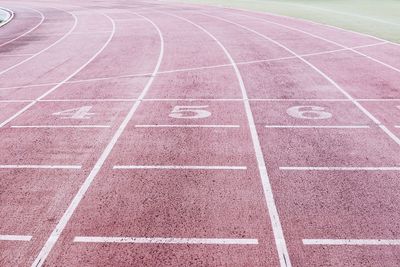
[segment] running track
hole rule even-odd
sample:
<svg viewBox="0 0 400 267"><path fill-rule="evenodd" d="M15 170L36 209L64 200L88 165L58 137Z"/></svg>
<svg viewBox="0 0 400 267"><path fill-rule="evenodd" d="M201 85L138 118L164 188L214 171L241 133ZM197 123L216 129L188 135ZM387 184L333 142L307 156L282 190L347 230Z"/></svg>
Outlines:
<svg viewBox="0 0 400 267"><path fill-rule="evenodd" d="M380 39L314 23L262 13L213 7L154 2L116 1L33 1L3 1L1 5L14 11L16 17L0 30L0 266L400 266L400 46Z"/></svg>

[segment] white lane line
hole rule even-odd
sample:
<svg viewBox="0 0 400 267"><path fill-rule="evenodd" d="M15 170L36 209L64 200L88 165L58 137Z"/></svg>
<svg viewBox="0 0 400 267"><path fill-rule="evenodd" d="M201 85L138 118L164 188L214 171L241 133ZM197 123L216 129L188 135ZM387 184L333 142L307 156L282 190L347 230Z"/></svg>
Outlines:
<svg viewBox="0 0 400 267"><path fill-rule="evenodd" d="M125 118L119 127L95 164L94 167L77 192L72 201L52 232L33 263L31 267L38 267L43 265L47 257L59 238L79 204L106 160L107 159L116 143L141 103L141 101L135 101ZM160 50L158 59L156 65L152 74L140 95L139 100L144 98L149 90L158 71L159 70L164 53L164 41L162 33L156 24L148 18L141 15L137 14L145 19L156 29L160 39ZM113 26L113 31L115 34L115 22L108 16Z"/></svg>
<svg viewBox="0 0 400 267"><path fill-rule="evenodd" d="M395 171L400 171L400 167L393 166L391 167L371 167L365 166L367 167L362 167L342 166L344 167L334 166L330 167L326 166L321 167L311 166L283 166L278 168L281 170L292 171L345 171Z"/></svg>
<svg viewBox="0 0 400 267"><path fill-rule="evenodd" d="M98 55L102 53L111 41L115 33L115 27L113 23L113 29L109 37L103 46L86 62L70 75L66 78L57 84L35 99L34 101L27 105L12 116L4 121L0 124L0 128L3 127L10 122L16 118L30 108L36 104L36 103L44 98L53 92L68 81L82 70L87 66L95 59L96 59ZM76 20L75 22L75 27L72 28L70 32L76 27ZM75 15L73 16L77 19Z"/></svg>
<svg viewBox="0 0 400 267"><path fill-rule="evenodd" d="M13 128L109 128L112 126L108 125L14 125L10 127Z"/></svg>
<svg viewBox="0 0 400 267"><path fill-rule="evenodd" d="M37 24L32 28L24 33L6 42L0 44L0 48L1 47L8 44L13 42L25 36L30 33L36 29L42 24L45 19L45 17L43 13L38 10L32 8L24 7L31 10L32 10L40 15L40 19L41 18L38 24Z"/></svg>
<svg viewBox="0 0 400 267"><path fill-rule="evenodd" d="M0 54L0 57L20 57L31 56L35 54Z"/></svg>
<svg viewBox="0 0 400 267"><path fill-rule="evenodd" d="M140 128L238 128L241 126L239 125L135 125L135 127Z"/></svg>
<svg viewBox="0 0 400 267"><path fill-rule="evenodd" d="M169 165L115 165L117 166L113 166L113 169L125 170L134 169L173 169L171 170L177 169L198 170L245 170L248 168L245 166L199 166Z"/></svg>
<svg viewBox="0 0 400 267"><path fill-rule="evenodd" d="M395 125L395 128L400 128L400 125Z"/></svg>
<svg viewBox="0 0 400 267"><path fill-rule="evenodd" d="M232 21L228 20L215 16L202 13L198 13L218 20L224 21L231 24L244 29L255 34L260 37L284 49L293 55L306 64L332 84L336 88L358 108L368 117L384 131L393 141L400 145L400 138L395 135L388 129L373 115L345 90L340 86L331 78L321 70L300 55L295 52L289 48L285 46L279 42L268 37L262 34L261 33L250 28Z"/></svg>
<svg viewBox="0 0 400 267"><path fill-rule="evenodd" d="M77 165L0 165L0 169L81 169L82 167L83 166Z"/></svg>
<svg viewBox="0 0 400 267"><path fill-rule="evenodd" d="M366 129L371 127L367 125L265 125L265 128L305 128L303 129L310 128L330 129Z"/></svg>
<svg viewBox="0 0 400 267"><path fill-rule="evenodd" d="M281 267L292 267L291 263L279 215L275 202L271 184L270 183L265 162L257 132L247 92L240 72L236 63L224 46L217 38L201 26L185 18L174 15L173 14L165 13L166 14L180 19L189 23L203 31L217 43L226 55L234 70L241 90L243 102L251 135L253 146L255 153L264 194L268 212L271 222L278 256Z"/></svg>
<svg viewBox="0 0 400 267"><path fill-rule="evenodd" d="M30 241L32 238L32 236L24 235L0 235L0 241Z"/></svg>
<svg viewBox="0 0 400 267"><path fill-rule="evenodd" d="M66 38L73 32L77 25L78 20L76 16L72 13L67 12L74 18L74 22L73 25L67 33L65 34L59 39L50 45L29 57L10 67L4 70L0 71L0 75L1 75L13 69L36 57L50 49L62 41Z"/></svg>
<svg viewBox="0 0 400 267"><path fill-rule="evenodd" d="M74 238L73 242L96 243L123 243L146 244L186 244L209 245L258 245L258 239L250 239L242 238L238 239L226 238L174 238L170 237L166 238L162 237L154 237L150 238L140 237L107 237L85 236L78 236Z"/></svg>
<svg viewBox="0 0 400 267"><path fill-rule="evenodd" d="M390 245L388 246L395 245L400 245L400 239L304 239L302 240L304 245Z"/></svg>

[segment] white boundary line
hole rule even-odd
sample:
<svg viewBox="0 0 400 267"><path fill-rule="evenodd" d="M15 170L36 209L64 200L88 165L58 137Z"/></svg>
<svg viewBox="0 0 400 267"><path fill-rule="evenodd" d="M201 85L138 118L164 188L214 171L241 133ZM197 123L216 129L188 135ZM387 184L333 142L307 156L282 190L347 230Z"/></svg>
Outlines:
<svg viewBox="0 0 400 267"><path fill-rule="evenodd" d="M303 239L302 241L304 245L334 245L332 246L339 245L354 245L358 246L363 245L385 245L387 246L400 245L400 239Z"/></svg>
<svg viewBox="0 0 400 267"><path fill-rule="evenodd" d="M53 248L72 216L96 176L102 167L122 133L140 105L141 101L136 101L133 105L125 118L100 156L90 173L81 186L74 198L52 232L36 258L32 264L32 267L38 267L43 265L47 257ZM152 74L139 97L139 100L144 98L153 82L153 81L159 70L164 53L164 41L162 33L156 24L148 18L141 15L137 14L147 20L156 30L160 39L160 53L154 70ZM115 24L109 16L108 18L112 21L114 31L115 33Z"/></svg>
<svg viewBox="0 0 400 267"><path fill-rule="evenodd" d="M113 169L121 170L140 169L163 169L174 170L178 169L193 170L245 170L248 168L245 166L189 166L179 165L181 166L173 165L115 165L117 166L113 166Z"/></svg>
<svg viewBox="0 0 400 267"><path fill-rule="evenodd" d="M30 33L36 29L42 24L45 19L44 14L38 10L32 8L28 8L26 7L24 8L30 9L36 12L40 15L41 19L38 24L34 26L34 27L22 34L10 40L0 44L0 48L1 47L8 44L13 42L25 36ZM34 55L33 53L31 56Z"/></svg>
<svg viewBox="0 0 400 267"><path fill-rule="evenodd" d="M258 165L259 172L262 184L268 211L274 236L280 264L283 267L291 267L291 263L282 227L280 222L279 215L274 198L271 185L269 179L265 162L257 132L246 89L240 72L233 58L220 41L213 35L201 26L185 18L168 13L162 12L163 13L180 19L189 23L203 31L217 43L223 51L229 60L236 74L240 87L249 127L252 141Z"/></svg>
<svg viewBox="0 0 400 267"><path fill-rule="evenodd" d="M109 128L112 126L108 125L14 125L10 127L13 128Z"/></svg>
<svg viewBox="0 0 400 267"><path fill-rule="evenodd" d="M82 166L78 165L0 165L0 169L81 169Z"/></svg>
<svg viewBox="0 0 400 267"><path fill-rule="evenodd" d="M325 166L321 167L291 166L283 166L278 168L281 170L290 171L400 171L400 167L359 167L345 166L341 167L335 166L337 167L331 167Z"/></svg>
<svg viewBox="0 0 400 267"><path fill-rule="evenodd" d="M135 127L140 128L240 128L240 125L135 125Z"/></svg>
<svg viewBox="0 0 400 267"><path fill-rule="evenodd" d="M374 116L357 101L346 91L340 86L331 78L322 71L307 60L279 42L268 37L250 28L232 21L216 16L211 15L199 12L196 13L229 23L235 25L240 28L242 28L259 36L270 42L275 44L280 47L284 49L295 56L314 70L327 80L345 96L357 107L368 117L376 124L395 142L400 146L400 139L395 135Z"/></svg>
<svg viewBox="0 0 400 267"><path fill-rule="evenodd" d="M0 235L0 241L31 241L32 237L33 236L21 235Z"/></svg>
<svg viewBox="0 0 400 267"><path fill-rule="evenodd" d="M298 128L305 129L309 128L324 129L367 129L371 127L367 125L265 125L265 128Z"/></svg>
<svg viewBox="0 0 400 267"><path fill-rule="evenodd" d="M146 244L184 244L207 245L258 245L258 239L247 239L243 238L239 239L225 238L175 238L169 237L167 238L163 237L153 237L149 238L143 237L107 237L85 236L78 236L74 238L73 242L94 243L123 243Z"/></svg>

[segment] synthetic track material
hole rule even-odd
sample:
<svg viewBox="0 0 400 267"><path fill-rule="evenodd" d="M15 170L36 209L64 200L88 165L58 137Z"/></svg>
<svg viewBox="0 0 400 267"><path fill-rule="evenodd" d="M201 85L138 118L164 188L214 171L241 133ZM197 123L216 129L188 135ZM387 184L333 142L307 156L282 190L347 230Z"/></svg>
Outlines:
<svg viewBox="0 0 400 267"><path fill-rule="evenodd" d="M400 185L400 46L380 39L306 21L248 11L171 3L114 0L90 2L75 1L7 2L1 4L15 12L15 18L0 30L0 216L0 266L338 266L400 266L400 223L398 189Z"/></svg>

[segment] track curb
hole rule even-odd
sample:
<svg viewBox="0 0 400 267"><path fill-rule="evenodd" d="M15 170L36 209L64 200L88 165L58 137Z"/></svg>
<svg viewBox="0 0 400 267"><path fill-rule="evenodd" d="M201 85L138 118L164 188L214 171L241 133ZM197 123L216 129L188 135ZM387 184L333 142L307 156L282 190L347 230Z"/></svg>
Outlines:
<svg viewBox="0 0 400 267"><path fill-rule="evenodd" d="M14 17L14 12L11 10L7 8L1 7L0 6L0 10L5 11L3 12L8 13L8 17L2 22L0 22L0 28L4 26L10 22Z"/></svg>

